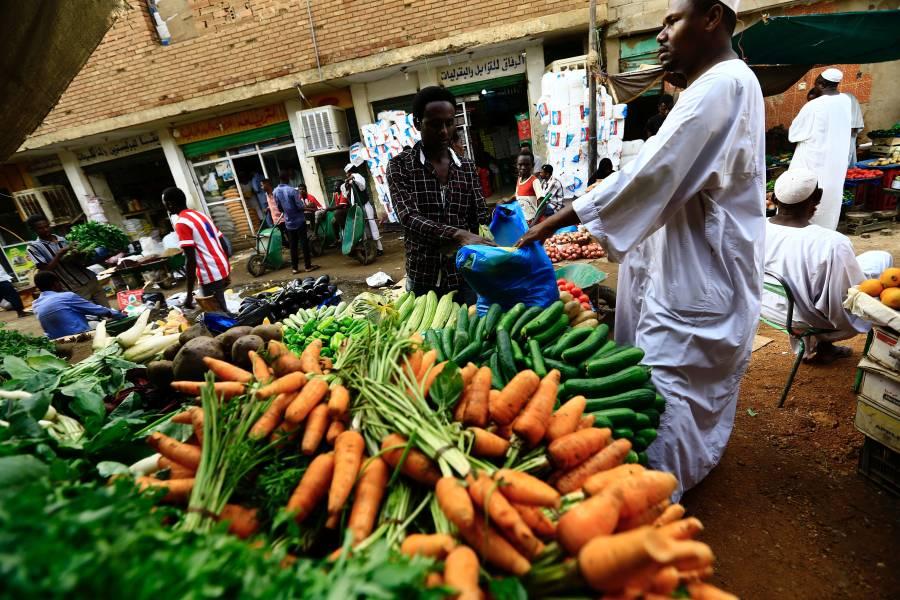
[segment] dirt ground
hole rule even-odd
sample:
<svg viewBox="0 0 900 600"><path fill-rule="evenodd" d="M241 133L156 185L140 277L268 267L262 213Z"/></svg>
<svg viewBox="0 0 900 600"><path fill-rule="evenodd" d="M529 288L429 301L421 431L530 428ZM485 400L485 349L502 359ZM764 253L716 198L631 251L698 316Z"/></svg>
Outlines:
<svg viewBox="0 0 900 600"><path fill-rule="evenodd" d="M702 539L710 543L718 558L714 583L746 599L884 599L900 597L900 555L895 551L900 537L900 503L855 473L863 436L853 426L856 402L851 388L865 337L850 340L854 355L826 367L802 365L784 409L775 407L792 361L786 337L764 326L759 333L774 340L754 354L742 385L734 432L722 462L701 485L687 493L683 503L706 524ZM329 273L349 298L367 288L363 279L381 269L398 281L403 277L403 247L398 230L384 233L386 255L367 267L332 250L314 261L323 267L318 273ZM233 289L251 292L292 277L288 266L255 280L246 270L247 252L234 257ZM891 235L872 234L866 238L852 238L857 252L873 249L889 249L900 264L900 231ZM34 316L16 320L11 313L0 313L0 319L9 318L9 327L37 334L41 332ZM596 265L610 274L607 284L615 288L617 265L603 262Z"/></svg>

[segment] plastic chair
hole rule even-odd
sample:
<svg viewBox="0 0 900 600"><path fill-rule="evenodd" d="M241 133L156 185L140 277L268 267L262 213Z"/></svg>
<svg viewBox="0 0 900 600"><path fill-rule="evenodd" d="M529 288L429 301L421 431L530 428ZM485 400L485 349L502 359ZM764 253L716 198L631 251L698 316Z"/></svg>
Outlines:
<svg viewBox="0 0 900 600"><path fill-rule="evenodd" d="M785 323L780 323L761 316L760 321L787 335L798 342L800 348L792 367L778 403L779 408L783 407L805 353L806 346L805 339L811 336L835 332L835 329L823 329L811 327L801 322L794 322L793 318L794 308L796 304L794 291L791 285L780 275L770 271L766 271L764 285L765 290L787 299L787 310Z"/></svg>

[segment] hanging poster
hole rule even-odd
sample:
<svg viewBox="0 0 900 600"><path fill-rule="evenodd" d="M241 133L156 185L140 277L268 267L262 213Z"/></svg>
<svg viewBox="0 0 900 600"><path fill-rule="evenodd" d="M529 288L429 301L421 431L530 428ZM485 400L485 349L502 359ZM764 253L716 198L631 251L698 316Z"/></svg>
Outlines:
<svg viewBox="0 0 900 600"><path fill-rule="evenodd" d="M13 270L13 273L18 281L24 281L28 279L30 273L35 267L35 265L28 255L27 250L28 242L23 242L18 244L14 244L2 247L5 258Z"/></svg>

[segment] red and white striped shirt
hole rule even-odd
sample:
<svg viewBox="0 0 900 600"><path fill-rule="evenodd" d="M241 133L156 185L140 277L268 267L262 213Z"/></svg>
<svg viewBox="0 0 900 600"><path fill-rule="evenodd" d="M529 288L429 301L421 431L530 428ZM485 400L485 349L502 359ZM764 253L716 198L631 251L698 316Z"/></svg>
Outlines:
<svg viewBox="0 0 900 600"><path fill-rule="evenodd" d="M222 234L205 214L191 209L186 209L179 213L175 226L175 230L179 239L179 243L182 248L189 247L195 248L197 260L197 272L200 283L203 285L222 280L230 275L230 265L225 252L219 239Z"/></svg>

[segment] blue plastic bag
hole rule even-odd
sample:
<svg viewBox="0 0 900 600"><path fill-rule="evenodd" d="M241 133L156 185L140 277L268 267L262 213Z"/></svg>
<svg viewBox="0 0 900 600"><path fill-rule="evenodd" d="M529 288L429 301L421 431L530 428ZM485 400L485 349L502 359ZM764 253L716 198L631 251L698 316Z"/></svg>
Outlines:
<svg viewBox="0 0 900 600"><path fill-rule="evenodd" d="M478 295L477 312L482 316L493 303L499 304L505 311L521 301L527 306L545 307L559 299L554 268L541 245L536 242L522 248L471 245L462 247L457 254L456 264L459 272Z"/></svg>
<svg viewBox="0 0 900 600"><path fill-rule="evenodd" d="M513 246L518 240L528 230L527 221L525 218L520 205L515 201L503 204L498 204L495 209L490 227L490 230L495 242L501 246Z"/></svg>

